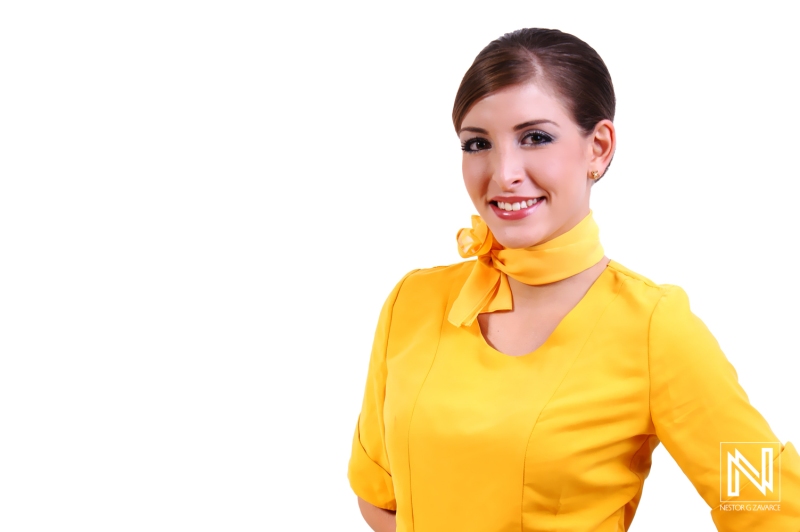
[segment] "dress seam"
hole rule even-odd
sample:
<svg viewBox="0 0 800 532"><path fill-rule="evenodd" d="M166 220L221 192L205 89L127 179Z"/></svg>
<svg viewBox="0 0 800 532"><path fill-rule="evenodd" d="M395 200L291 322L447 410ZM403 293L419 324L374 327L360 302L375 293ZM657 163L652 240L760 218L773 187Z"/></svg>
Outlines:
<svg viewBox="0 0 800 532"><path fill-rule="evenodd" d="M524 513L525 483L526 472L525 461L526 461L531 440L541 414L545 411L552 398L558 391L563 382L567 377L575 363L583 352L587 344L595 331L603 316L608 309L619 296L624 286L629 280L625 280L617 289L613 296L605 306L592 327L591 331L587 335L576 356L549 398L542 407L533 424L526 443L526 448L523 454L522 474L522 484L520 506L520 532L525 532L523 519ZM554 515L557 515L561 507L560 496L559 498L556 511Z"/></svg>
<svg viewBox="0 0 800 532"><path fill-rule="evenodd" d="M452 300L453 290L451 285L448 300L445 306L445 311L442 316L440 326L437 342L431 362L425 375L419 387L419 390L415 398L409 414L406 438L406 451L408 471L408 492L409 500L410 532L415 531L412 482L410 448L410 433L414 414L418 400L437 358L443 334L443 330L447 322L446 318L448 313L447 310Z"/></svg>
<svg viewBox="0 0 800 532"><path fill-rule="evenodd" d="M385 339L384 343L386 347L384 350L384 360L386 360L389 339L391 336L391 328L393 323L394 309L403 286L408 278L421 269L415 269L405 274L398 284L397 292L393 301L389 315L389 322L387 326ZM387 443L385 435L386 429L386 421L384 418L384 426L382 427L383 435L383 441L384 453L388 462L389 458ZM385 406L386 386L384 382L383 397L384 395L384 404ZM392 476L390 463L390 469L389 476ZM387 376L388 374L388 363L387 365Z"/></svg>
<svg viewBox="0 0 800 532"><path fill-rule="evenodd" d="M652 384L651 361L651 345L653 321L655 314L660 304L664 299L668 295L671 293L672 287L668 285L667 290L663 292L654 306L648 323L647 342L647 361L648 383L648 413L652 424L655 435L658 436L652 413Z"/></svg>

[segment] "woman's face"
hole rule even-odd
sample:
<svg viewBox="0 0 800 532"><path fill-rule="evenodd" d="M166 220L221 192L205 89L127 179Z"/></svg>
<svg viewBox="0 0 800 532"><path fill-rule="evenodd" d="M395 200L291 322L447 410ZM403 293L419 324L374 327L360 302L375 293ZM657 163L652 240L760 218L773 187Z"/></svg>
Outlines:
<svg viewBox="0 0 800 532"><path fill-rule="evenodd" d="M613 124L607 120L600 122L592 134L584 135L560 101L547 87L536 83L529 83L509 87L493 93L474 104L464 118L459 135L464 150L462 167L465 186L476 208L500 244L507 248L524 248L548 241L568 231L589 213L589 200L592 181L588 174L595 169L602 174L613 154L614 144Z"/></svg>

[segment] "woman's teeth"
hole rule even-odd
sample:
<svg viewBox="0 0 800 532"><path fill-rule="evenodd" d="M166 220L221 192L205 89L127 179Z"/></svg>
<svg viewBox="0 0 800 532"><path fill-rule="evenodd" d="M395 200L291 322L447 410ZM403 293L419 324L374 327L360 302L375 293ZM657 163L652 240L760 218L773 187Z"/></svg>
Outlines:
<svg viewBox="0 0 800 532"><path fill-rule="evenodd" d="M539 202L540 198L530 199L521 202L507 203L498 201L497 204L498 208L508 211L515 211L519 210L523 208L529 207Z"/></svg>

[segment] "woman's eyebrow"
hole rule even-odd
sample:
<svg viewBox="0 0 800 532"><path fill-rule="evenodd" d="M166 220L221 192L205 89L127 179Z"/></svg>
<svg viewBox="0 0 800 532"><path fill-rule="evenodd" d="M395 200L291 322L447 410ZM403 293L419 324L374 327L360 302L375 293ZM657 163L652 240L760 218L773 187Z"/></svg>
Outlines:
<svg viewBox="0 0 800 532"><path fill-rule="evenodd" d="M461 129L460 129L458 133L460 134L465 131L469 131L478 133L483 134L489 134L487 133L489 132L484 129L475 127L465 127Z"/></svg>
<svg viewBox="0 0 800 532"><path fill-rule="evenodd" d="M513 127L513 131L518 131L527 127L533 126L545 123L549 123L559 127L557 123L553 121L545 119L537 119L529 121L517 125ZM470 126L461 128L458 133L460 134L465 131L468 131L483 134L488 134L488 131L484 129L476 127L468 127Z"/></svg>
<svg viewBox="0 0 800 532"><path fill-rule="evenodd" d="M550 120L544 119L536 119L538 120L533 120L516 125L513 129L514 131L518 131L525 128L532 126L538 125L544 123L549 123L559 127L558 124Z"/></svg>

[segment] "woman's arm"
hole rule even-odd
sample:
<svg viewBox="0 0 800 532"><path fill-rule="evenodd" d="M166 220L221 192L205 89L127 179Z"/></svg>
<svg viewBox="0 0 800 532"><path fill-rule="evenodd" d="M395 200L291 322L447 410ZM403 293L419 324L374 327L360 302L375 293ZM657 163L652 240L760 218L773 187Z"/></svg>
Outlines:
<svg viewBox="0 0 800 532"><path fill-rule="evenodd" d="M358 497L358 503L362 516L374 532L395 532L396 528L396 521L395 512L387 510L377 507Z"/></svg>
<svg viewBox="0 0 800 532"><path fill-rule="evenodd" d="M397 284L387 298L382 308L376 330L367 373L367 379L362 407L354 431L351 456L348 466L348 477L351 487L358 498L359 507L366 522L375 532L394 532L396 528L396 502L392 474L389 464L384 428L384 408L387 373L387 348L394 305L405 279L418 270L413 270L404 276ZM401 511L401 526L403 516Z"/></svg>
<svg viewBox="0 0 800 532"><path fill-rule="evenodd" d="M720 532L800 532L800 455L790 442L782 443L759 412L754 408L738 381L738 375L705 325L691 310L687 294L680 287L672 287L661 299L651 315L649 353L651 390L650 409L657 436L712 510L711 517ZM740 447L742 453L755 448L757 452L747 458L748 462L729 460L729 450ZM765 445L773 449L772 457L762 455L760 450ZM735 489L732 482L726 482L728 474L739 476ZM746 468L751 478L737 472ZM744 465L754 463L753 474ZM773 371L787 371L786 366Z"/></svg>

